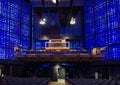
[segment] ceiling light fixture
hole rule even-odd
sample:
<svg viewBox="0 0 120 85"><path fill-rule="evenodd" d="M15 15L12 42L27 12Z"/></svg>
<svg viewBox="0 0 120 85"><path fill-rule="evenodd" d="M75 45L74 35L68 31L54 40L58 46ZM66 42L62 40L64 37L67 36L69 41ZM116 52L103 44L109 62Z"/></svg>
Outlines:
<svg viewBox="0 0 120 85"><path fill-rule="evenodd" d="M55 5L57 2L57 0L52 0L52 1Z"/></svg>
<svg viewBox="0 0 120 85"><path fill-rule="evenodd" d="M76 23L76 19L72 17L70 21L71 26L72 25Z"/></svg>
<svg viewBox="0 0 120 85"><path fill-rule="evenodd" d="M46 18L43 18L42 20L41 18L39 23L42 25L46 24Z"/></svg>

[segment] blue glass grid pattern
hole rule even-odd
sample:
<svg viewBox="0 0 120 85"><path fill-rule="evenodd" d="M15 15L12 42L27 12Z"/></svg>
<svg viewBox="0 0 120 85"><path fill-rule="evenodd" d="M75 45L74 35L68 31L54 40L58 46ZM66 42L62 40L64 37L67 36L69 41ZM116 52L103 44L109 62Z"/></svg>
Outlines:
<svg viewBox="0 0 120 85"><path fill-rule="evenodd" d="M97 20L95 24L96 32L97 33L104 32L102 31L107 31L107 23L106 19L100 19L102 20ZM93 25L94 25L94 24L93 23Z"/></svg>
<svg viewBox="0 0 120 85"><path fill-rule="evenodd" d="M95 8L95 19L98 20L96 19L101 19L106 17L106 4L103 4L99 6L100 7Z"/></svg>
<svg viewBox="0 0 120 85"><path fill-rule="evenodd" d="M0 30L0 44L3 44L6 45L4 44L8 45L9 43L9 32L3 31Z"/></svg>
<svg viewBox="0 0 120 85"><path fill-rule="evenodd" d="M30 36L30 30L28 25L23 24L22 26L21 33L22 35L26 36Z"/></svg>
<svg viewBox="0 0 120 85"><path fill-rule="evenodd" d="M120 45L114 45L110 46L110 60L116 59L120 59L119 52L120 54Z"/></svg>
<svg viewBox="0 0 120 85"><path fill-rule="evenodd" d="M15 47L13 46L17 46L21 44L22 45L24 49L29 49L30 45L30 7L29 3L24 0L0 0L0 59L16 59L13 56L14 52L13 48ZM24 15L25 13L25 17Z"/></svg>
<svg viewBox="0 0 120 85"><path fill-rule="evenodd" d="M20 44L20 35L10 33L10 46L12 47L16 46Z"/></svg>
<svg viewBox="0 0 120 85"><path fill-rule="evenodd" d="M119 19L119 15L117 15L119 14L108 17L108 30L110 30L118 28L119 23L118 20Z"/></svg>
<svg viewBox="0 0 120 85"><path fill-rule="evenodd" d="M85 45L86 49L90 49L90 48L92 49L94 47L102 47L107 46L107 50L104 52L106 56L103 60L109 60L116 59L120 59L119 52L120 54L120 28L119 30L120 26L120 0L93 0L96 2L89 2L92 0L88 0L86 4L85 5L85 21L84 19L85 23L85 34L86 32L85 37L86 39L85 40L86 44ZM90 36L91 38L92 36L91 40L92 39L94 44L87 43L90 41ZM91 24L95 25L92 27L91 31L89 31L90 25ZM87 17L93 15L91 14L95 15L94 18L90 17L89 18ZM89 32L93 31L94 35L94 36L89 33ZM91 8L94 12L92 13L90 13L91 9L90 11ZM93 4L91 5L90 6L89 8L89 3L90 4Z"/></svg>
<svg viewBox="0 0 120 85"><path fill-rule="evenodd" d="M104 33L101 33L97 35L96 36L96 46L98 47L102 47L103 45L103 47L108 45L108 39L107 41L108 37L107 32L102 32Z"/></svg>
<svg viewBox="0 0 120 85"><path fill-rule="evenodd" d="M0 2L4 3L8 5L10 5L10 0L0 0Z"/></svg>
<svg viewBox="0 0 120 85"><path fill-rule="evenodd" d="M109 0L94 0L95 2L94 1L95 7L97 7L103 4L107 1ZM90 1L91 1L92 0L90 0Z"/></svg>
<svg viewBox="0 0 120 85"><path fill-rule="evenodd" d="M15 21L20 21L20 14L21 14L19 9L15 9L14 7L11 7L11 11L10 18Z"/></svg>
<svg viewBox="0 0 120 85"><path fill-rule="evenodd" d="M6 46L4 45L0 45L0 58L3 59L6 57L6 51L5 53L6 49Z"/></svg>
<svg viewBox="0 0 120 85"><path fill-rule="evenodd" d="M109 38L109 44L111 44L120 43L120 30L110 30L109 32L108 30Z"/></svg>
<svg viewBox="0 0 120 85"><path fill-rule="evenodd" d="M21 9L21 1L23 0L16 0L18 1L14 0L11 0L11 6L17 9Z"/></svg>
<svg viewBox="0 0 120 85"><path fill-rule="evenodd" d="M118 12L118 8L117 5L118 7L117 3L118 4L117 0L113 0L108 3L107 4L107 10L108 8L107 13L108 17L109 16L114 14Z"/></svg>
<svg viewBox="0 0 120 85"><path fill-rule="evenodd" d="M8 31L9 31L9 19L4 17L0 16L0 26L1 30Z"/></svg>

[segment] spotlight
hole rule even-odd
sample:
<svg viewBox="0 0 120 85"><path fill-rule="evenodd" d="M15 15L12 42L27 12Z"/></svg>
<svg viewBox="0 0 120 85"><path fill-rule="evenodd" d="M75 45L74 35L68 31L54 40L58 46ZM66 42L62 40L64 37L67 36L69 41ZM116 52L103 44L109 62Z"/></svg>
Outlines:
<svg viewBox="0 0 120 85"><path fill-rule="evenodd" d="M44 21L40 21L40 24L43 25L46 23Z"/></svg>
<svg viewBox="0 0 120 85"><path fill-rule="evenodd" d="M52 0L52 1L55 5L57 1L56 0Z"/></svg>
<svg viewBox="0 0 120 85"><path fill-rule="evenodd" d="M42 20L46 22L46 18L42 18L44 19Z"/></svg>
<svg viewBox="0 0 120 85"><path fill-rule="evenodd" d="M42 25L46 24L46 18L43 18L42 20L41 18L39 23Z"/></svg>
<svg viewBox="0 0 120 85"><path fill-rule="evenodd" d="M71 26L72 25L76 23L76 19L72 17L70 21Z"/></svg>

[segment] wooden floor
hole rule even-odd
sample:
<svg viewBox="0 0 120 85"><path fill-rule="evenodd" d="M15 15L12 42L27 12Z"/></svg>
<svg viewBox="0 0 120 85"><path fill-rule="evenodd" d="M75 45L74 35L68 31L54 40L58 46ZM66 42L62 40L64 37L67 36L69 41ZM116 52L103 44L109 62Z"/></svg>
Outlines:
<svg viewBox="0 0 120 85"><path fill-rule="evenodd" d="M60 79L59 78L58 82L51 82L47 85L72 85L67 82L64 81L66 80Z"/></svg>

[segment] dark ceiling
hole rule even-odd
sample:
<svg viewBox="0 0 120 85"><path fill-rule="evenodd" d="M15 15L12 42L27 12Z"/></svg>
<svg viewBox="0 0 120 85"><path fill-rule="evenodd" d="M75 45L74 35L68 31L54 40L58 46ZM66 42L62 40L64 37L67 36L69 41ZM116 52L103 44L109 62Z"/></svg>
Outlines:
<svg viewBox="0 0 120 85"><path fill-rule="evenodd" d="M52 3L52 0L30 0L30 1L32 5L32 7L57 7L55 6L60 7L64 7L77 6L83 6L85 2L85 0L57 0L57 3L56 4Z"/></svg>

